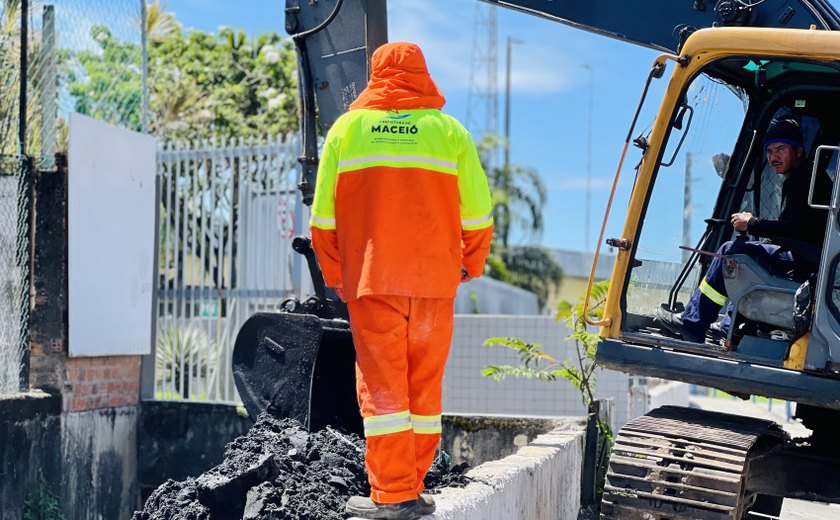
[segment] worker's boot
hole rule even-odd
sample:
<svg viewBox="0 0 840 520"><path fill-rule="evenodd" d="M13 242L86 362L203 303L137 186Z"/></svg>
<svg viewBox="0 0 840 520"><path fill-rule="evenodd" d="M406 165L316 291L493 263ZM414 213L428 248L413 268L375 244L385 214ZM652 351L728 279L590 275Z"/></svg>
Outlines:
<svg viewBox="0 0 840 520"><path fill-rule="evenodd" d="M420 518L419 503L418 499L398 503L384 504L374 502L369 497L353 496L348 501L345 508L345 512L351 516L368 519L399 520L415 520Z"/></svg>
<svg viewBox="0 0 840 520"><path fill-rule="evenodd" d="M686 325L682 319L682 313L675 313L665 308L664 305L656 309L655 318L659 325L672 336L696 343L705 343L705 332L701 332L694 330Z"/></svg>
<svg viewBox="0 0 840 520"><path fill-rule="evenodd" d="M426 494L420 494L417 500L418 510L421 515L430 515L434 513L436 509L435 501L430 495Z"/></svg>

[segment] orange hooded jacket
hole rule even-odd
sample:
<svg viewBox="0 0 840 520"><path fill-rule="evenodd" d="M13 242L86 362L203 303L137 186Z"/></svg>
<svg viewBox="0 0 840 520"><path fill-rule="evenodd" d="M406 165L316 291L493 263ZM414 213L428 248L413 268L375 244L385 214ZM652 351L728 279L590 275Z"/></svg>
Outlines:
<svg viewBox="0 0 840 520"><path fill-rule="evenodd" d="M457 120L439 111L446 101L428 73L424 57L416 44L392 43L379 47L372 57L372 72L368 85L348 111L337 120L327 135L319 168L310 224L314 247L328 287L342 287L345 301L369 294L443 298L454 298L464 268L471 277L481 276L493 231L492 209L488 185L471 136Z"/></svg>

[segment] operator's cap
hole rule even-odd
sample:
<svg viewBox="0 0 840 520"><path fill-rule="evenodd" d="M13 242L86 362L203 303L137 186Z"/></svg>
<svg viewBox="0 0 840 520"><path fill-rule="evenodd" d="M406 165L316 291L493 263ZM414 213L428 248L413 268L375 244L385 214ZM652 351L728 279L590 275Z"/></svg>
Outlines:
<svg viewBox="0 0 840 520"><path fill-rule="evenodd" d="M765 136L764 148L774 143L784 143L789 144L795 147L804 147L803 137L798 124L794 119L778 119L772 121Z"/></svg>

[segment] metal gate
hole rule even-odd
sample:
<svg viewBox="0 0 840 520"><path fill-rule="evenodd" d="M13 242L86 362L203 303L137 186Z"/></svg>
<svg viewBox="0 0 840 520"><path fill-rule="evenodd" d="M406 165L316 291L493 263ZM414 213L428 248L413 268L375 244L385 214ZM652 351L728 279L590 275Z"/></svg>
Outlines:
<svg viewBox="0 0 840 520"><path fill-rule="evenodd" d="M283 136L275 139L232 143L170 146L158 152L160 194L155 399L238 402L230 365L233 343L241 325L253 312L277 309L286 297L311 293L311 283L299 255L293 252L290 242L295 234L305 233L309 210L302 204L297 185L297 137Z"/></svg>

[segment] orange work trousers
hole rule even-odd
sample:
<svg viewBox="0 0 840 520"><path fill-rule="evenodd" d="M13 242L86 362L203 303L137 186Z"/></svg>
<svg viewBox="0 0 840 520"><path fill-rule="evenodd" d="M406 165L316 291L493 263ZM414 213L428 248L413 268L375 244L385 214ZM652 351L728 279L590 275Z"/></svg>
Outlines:
<svg viewBox="0 0 840 520"><path fill-rule="evenodd" d="M440 438L440 423L443 373L451 342L453 326L454 299L417 298L408 296L368 296L348 301L351 329L356 351L356 369L357 395L365 425L366 447L365 459L371 490L371 499L378 503L396 503L416 499L424 488L423 481L433 461Z"/></svg>

